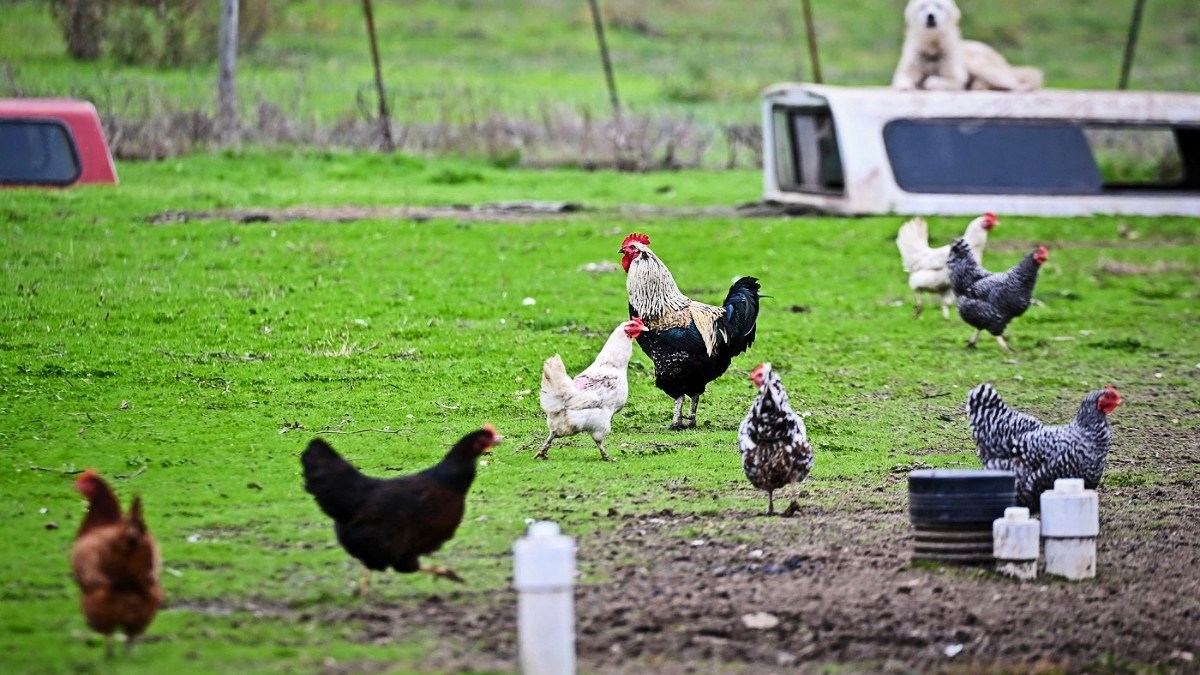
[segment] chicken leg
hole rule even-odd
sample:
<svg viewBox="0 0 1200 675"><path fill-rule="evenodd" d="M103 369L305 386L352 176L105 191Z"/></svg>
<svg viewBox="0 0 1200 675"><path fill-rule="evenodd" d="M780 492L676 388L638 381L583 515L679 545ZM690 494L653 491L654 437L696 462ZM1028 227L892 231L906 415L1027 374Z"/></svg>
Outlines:
<svg viewBox="0 0 1200 675"><path fill-rule="evenodd" d="M105 655L106 659L111 659L114 653L113 642L113 634L109 634L105 636Z"/></svg>
<svg viewBox="0 0 1200 675"><path fill-rule="evenodd" d="M792 482L792 488L793 498L788 507L781 515L786 518L791 517L799 511L798 496L799 496L798 483L796 482Z"/></svg>
<svg viewBox="0 0 1200 675"><path fill-rule="evenodd" d="M464 579L452 570L444 566L437 565L427 567L423 566L417 571L430 574L436 578L444 578L448 580L460 583L466 583Z"/></svg>
<svg viewBox="0 0 1200 675"><path fill-rule="evenodd" d="M685 428L682 421L682 409L684 400L684 396L682 395L675 400L674 412L672 424L669 427L674 430Z"/></svg>
<svg viewBox="0 0 1200 675"><path fill-rule="evenodd" d="M775 515L773 504L773 490L768 490L768 494L769 504L767 516L771 516Z"/></svg>
<svg viewBox="0 0 1200 675"><path fill-rule="evenodd" d="M610 462L614 460L610 457L607 453L604 447L603 440L602 438L594 438L594 439L601 455L603 461Z"/></svg>
<svg viewBox="0 0 1200 675"><path fill-rule="evenodd" d="M540 459L547 460L548 456L547 452L553 441L557 437L552 430L543 444L539 452L535 455L535 459ZM603 455L603 448L602 453Z"/></svg>
<svg viewBox="0 0 1200 675"><path fill-rule="evenodd" d="M364 567L363 571L356 594L359 597L365 597L369 589L370 585L371 569Z"/></svg>
<svg viewBox="0 0 1200 675"><path fill-rule="evenodd" d="M954 296L952 292L947 292L942 294L942 313L944 320L949 320L950 316L949 308L954 301Z"/></svg>
<svg viewBox="0 0 1200 675"><path fill-rule="evenodd" d="M699 394L691 397L692 401L690 414L685 418L686 420L685 426L689 428L693 428L696 426L696 422L698 403L700 398Z"/></svg>
<svg viewBox="0 0 1200 675"><path fill-rule="evenodd" d="M915 298L913 312L913 318L915 319L920 317L923 311L923 301L921 295L919 291L914 291L914 296Z"/></svg>
<svg viewBox="0 0 1200 675"><path fill-rule="evenodd" d="M1002 335L997 335L996 338L999 344L1004 351L1011 353L1016 351L1008 346L1007 342Z"/></svg>
<svg viewBox="0 0 1200 675"><path fill-rule="evenodd" d="M976 343L981 331L977 329L969 340L966 346L967 348L972 349L976 348Z"/></svg>

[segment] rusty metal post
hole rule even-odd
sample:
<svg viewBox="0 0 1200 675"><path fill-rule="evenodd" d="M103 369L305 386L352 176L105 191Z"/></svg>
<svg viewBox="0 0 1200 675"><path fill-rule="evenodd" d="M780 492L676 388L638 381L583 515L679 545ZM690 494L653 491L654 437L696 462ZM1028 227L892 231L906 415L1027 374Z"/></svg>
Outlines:
<svg viewBox="0 0 1200 675"><path fill-rule="evenodd" d="M598 43L611 104L615 118L619 121L621 117L621 108L603 26L603 22L597 0L588 0L591 10L596 35Z"/></svg>
<svg viewBox="0 0 1200 675"><path fill-rule="evenodd" d="M809 54L813 72L813 79L815 83L820 84L823 80L820 66L815 27L812 15L811 4L810 0L802 0L802 4L806 29Z"/></svg>
<svg viewBox="0 0 1200 675"><path fill-rule="evenodd" d="M385 152L391 153L394 149L394 143L392 138L386 92L383 79L372 9L371 0L363 0L363 4L369 39L374 70L374 75L378 98L378 108Z"/></svg>
<svg viewBox="0 0 1200 675"><path fill-rule="evenodd" d="M1123 90L1128 89L1129 78L1141 24L1145 0L1136 0L1130 25L1123 59L1118 89Z"/></svg>

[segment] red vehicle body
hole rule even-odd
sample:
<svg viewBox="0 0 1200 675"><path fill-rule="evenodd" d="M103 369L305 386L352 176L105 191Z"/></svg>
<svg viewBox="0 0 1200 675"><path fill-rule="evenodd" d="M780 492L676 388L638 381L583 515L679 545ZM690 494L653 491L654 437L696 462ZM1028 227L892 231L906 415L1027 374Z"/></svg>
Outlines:
<svg viewBox="0 0 1200 675"><path fill-rule="evenodd" d="M90 102L67 99L0 99L0 185L9 186L17 185L66 186L81 184L114 184L118 182L114 163L95 107Z"/></svg>

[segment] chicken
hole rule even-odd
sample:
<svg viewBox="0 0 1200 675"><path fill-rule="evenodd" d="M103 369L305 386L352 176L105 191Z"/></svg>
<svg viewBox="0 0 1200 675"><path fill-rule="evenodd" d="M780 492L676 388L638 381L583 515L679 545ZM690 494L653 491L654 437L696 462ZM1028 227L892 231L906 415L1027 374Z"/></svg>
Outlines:
<svg viewBox="0 0 1200 675"><path fill-rule="evenodd" d="M639 336L644 327L641 319L635 318L623 323L614 330L595 360L589 367L573 379L567 373L561 357L557 354L544 361L540 398L541 407L547 415L549 435L535 458L548 459L547 451L555 439L589 431L604 461L612 461L604 447L604 440L611 430L611 417L626 405L628 394L627 369L632 353L632 340Z"/></svg>
<svg viewBox="0 0 1200 675"><path fill-rule="evenodd" d="M966 346L973 349L981 331L985 329L994 335L1004 351L1012 351L1002 335L1011 320L1023 314L1030 305L1039 270L1049 256L1046 247L1040 246L1007 272L991 273L981 267L973 257L965 240L958 238L952 245L948 260L953 289L957 297L958 312L964 321L976 329Z"/></svg>
<svg viewBox="0 0 1200 675"><path fill-rule="evenodd" d="M940 295L943 318L949 319L949 305L954 301L948 266L950 244L934 249L929 248L927 225L923 218L914 218L905 223L899 230L896 240L904 270L910 273L909 286L914 292L914 318L919 317L923 311L922 292ZM994 213L988 212L970 222L962 237L970 248L976 262L981 263L989 232L999 223Z"/></svg>
<svg viewBox="0 0 1200 675"><path fill-rule="evenodd" d="M1016 411L1005 403L990 384L982 384L969 392L966 404L972 432L981 462L988 469L1014 471L1017 476L1017 502L1037 512L1041 493L1052 488L1057 478L1082 478L1089 489L1095 489L1101 480L1112 436L1107 416L1121 403L1121 395L1111 386L1088 394L1083 400L1074 421L1064 426L1048 426L1030 415Z"/></svg>
<svg viewBox="0 0 1200 675"><path fill-rule="evenodd" d="M127 635L126 650L131 649L136 638L142 634L154 618L164 596L160 582L161 560L158 548L144 521L140 496L134 497L128 513L122 516L118 499L109 485L92 469L87 469L73 485L89 501L89 509L76 536L71 555L73 577L81 591L82 613L91 628L105 636L106 655L112 657L112 634L119 630Z"/></svg>
<svg viewBox="0 0 1200 675"><path fill-rule="evenodd" d="M422 572L459 582L464 580L451 570L441 566L422 567L418 558L436 551L453 536L464 515L466 494L476 476L476 460L501 440L491 424L463 436L450 450L441 462L419 473L386 479L365 476L339 455L322 438L313 439L301 456L306 490L313 495L322 511L335 521L335 533L341 546L365 566L359 589L360 595L365 595L369 587L370 571L391 568L401 573Z"/></svg>
<svg viewBox="0 0 1200 675"><path fill-rule="evenodd" d="M769 506L767 515L774 515L773 492L791 483L793 490L792 502L782 515L787 518L798 512L798 483L806 479L812 469L814 460L813 450L807 438L805 425L801 417L792 410L785 390L779 377L772 369L770 363L762 363L751 374L750 379L760 391L739 428L738 439L744 471L753 486L768 492Z"/></svg>
<svg viewBox="0 0 1200 675"><path fill-rule="evenodd" d="M646 329L636 340L655 365L655 385L675 401L672 430L695 426L698 403L708 384L727 371L733 357L747 350L755 339L760 293L759 281L753 277L743 277L734 282L721 306L712 306L692 301L680 291L669 270L650 249L648 236L634 233L628 236L621 245L622 265L627 274L627 288L630 316L641 318ZM681 413L685 395L692 398L691 411L685 420Z"/></svg>

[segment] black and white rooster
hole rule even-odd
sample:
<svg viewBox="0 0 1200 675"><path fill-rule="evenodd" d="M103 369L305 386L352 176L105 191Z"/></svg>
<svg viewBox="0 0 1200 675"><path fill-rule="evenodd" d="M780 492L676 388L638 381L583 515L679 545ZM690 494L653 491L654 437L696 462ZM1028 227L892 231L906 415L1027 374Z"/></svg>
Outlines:
<svg viewBox="0 0 1200 675"><path fill-rule="evenodd" d="M1113 433L1106 417L1121 403L1121 396L1112 386L1088 394L1083 400L1075 418L1071 423L1060 426L1048 426L1033 416L1016 411L1004 402L990 384L982 384L969 392L966 405L973 436L983 465L989 469L1014 471L1017 476L1017 502L1035 511L1039 509L1039 498L1042 492L1052 488L1055 480L1061 478L1082 478L1088 490L1096 488L1102 476Z"/></svg>
<svg viewBox="0 0 1200 675"><path fill-rule="evenodd" d="M987 330L996 337L1004 351L1011 351L1002 335L1011 320L1023 314L1029 307L1040 267L1049 258L1046 246L1039 246L1014 267L1004 273L992 273L981 267L964 239L958 238L951 246L948 262L952 287L957 299L958 312L964 321L976 329L967 346L973 348L982 330Z"/></svg>
<svg viewBox="0 0 1200 675"><path fill-rule="evenodd" d="M695 427L698 403L708 384L727 371L733 357L747 350L755 340L761 286L755 277L742 277L735 281L719 307L693 301L681 292L670 271L649 247L650 239L646 234L633 233L621 245L622 265L627 274L627 287L630 318L639 317L646 327L637 338L637 342L654 363L656 386L675 401L672 429ZM691 412L685 417L682 413L684 396L691 397Z"/></svg>
<svg viewBox="0 0 1200 675"><path fill-rule="evenodd" d="M739 428L738 440L745 474L753 486L768 492L769 504L768 515L774 515L773 492L791 483L793 490L793 500L782 515L787 518L798 512L798 484L808 476L812 468L814 459L812 447L808 441L804 421L791 408L787 394L778 375L773 372L769 363L762 363L752 372L750 379L760 391Z"/></svg>

